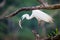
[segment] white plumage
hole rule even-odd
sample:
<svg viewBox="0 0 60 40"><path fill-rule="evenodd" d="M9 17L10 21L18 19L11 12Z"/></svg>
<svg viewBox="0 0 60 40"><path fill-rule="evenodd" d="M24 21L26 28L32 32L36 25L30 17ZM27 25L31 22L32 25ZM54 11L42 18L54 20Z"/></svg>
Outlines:
<svg viewBox="0 0 60 40"><path fill-rule="evenodd" d="M39 22L42 21L49 22L53 23L53 18L44 12L40 10L32 10L32 13L30 17L29 14L24 14L22 17L22 21L25 17L28 21L29 20L35 17ZM20 28L21 26L21 19L19 22Z"/></svg>

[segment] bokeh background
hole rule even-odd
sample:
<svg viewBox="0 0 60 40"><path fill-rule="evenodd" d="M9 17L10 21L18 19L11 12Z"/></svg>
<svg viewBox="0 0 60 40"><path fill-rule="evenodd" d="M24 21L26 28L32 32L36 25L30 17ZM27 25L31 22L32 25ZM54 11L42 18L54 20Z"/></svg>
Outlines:
<svg viewBox="0 0 60 40"><path fill-rule="evenodd" d="M32 26L33 24L30 24L30 22L29 21L25 19L25 20L23 20L23 23L22 23L23 29L20 29L20 27L19 28L18 21L21 19L21 17L23 14L28 13L30 16L32 12L31 11L23 11L19 13L16 15L10 18L7 18L7 19L0 19L0 40L34 40L35 38L32 32L31 32L31 29L29 28L29 26ZM45 36L49 36L50 37L50 36L54 36L55 34L54 33L56 33L57 34L56 31L58 32L60 32L60 9L56 9L56 10L47 10L45 9L43 10L43 9L41 9L43 11L52 16L54 20L54 24L49 24L44 22L42 23L42 26L40 27L40 29L39 29L39 34L40 34L40 36L44 36L45 35ZM6 16L10 14L16 10L22 7L38 6L37 5L40 5L40 3L37 0L5 0L5 4L4 4L5 5L0 8L0 18L4 17L4 16ZM57 3L60 3L60 0L46 0L49 4L57 4ZM0 3L3 2L4 0L0 0ZM32 23L34 22L32 21ZM42 27L42 26L44 26ZM45 34L43 35L43 34ZM33 19L32 19L33 20ZM36 25L36 24L35 24ZM38 26L38 25L37 25ZM44 31L44 32L43 32Z"/></svg>

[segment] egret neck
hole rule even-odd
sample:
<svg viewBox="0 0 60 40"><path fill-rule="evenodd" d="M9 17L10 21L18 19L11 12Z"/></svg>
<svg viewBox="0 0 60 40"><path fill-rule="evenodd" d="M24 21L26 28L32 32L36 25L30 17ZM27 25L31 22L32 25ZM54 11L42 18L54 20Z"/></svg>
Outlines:
<svg viewBox="0 0 60 40"><path fill-rule="evenodd" d="M28 14L25 16L27 20L29 20L33 18L32 14L30 17Z"/></svg>

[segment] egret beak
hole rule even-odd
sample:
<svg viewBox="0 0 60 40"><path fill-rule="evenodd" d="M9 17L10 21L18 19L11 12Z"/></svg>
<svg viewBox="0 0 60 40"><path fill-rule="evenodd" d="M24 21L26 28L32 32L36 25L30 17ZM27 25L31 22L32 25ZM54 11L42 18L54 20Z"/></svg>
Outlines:
<svg viewBox="0 0 60 40"><path fill-rule="evenodd" d="M21 24L22 20L20 18L19 23L19 25L22 30L22 28Z"/></svg>

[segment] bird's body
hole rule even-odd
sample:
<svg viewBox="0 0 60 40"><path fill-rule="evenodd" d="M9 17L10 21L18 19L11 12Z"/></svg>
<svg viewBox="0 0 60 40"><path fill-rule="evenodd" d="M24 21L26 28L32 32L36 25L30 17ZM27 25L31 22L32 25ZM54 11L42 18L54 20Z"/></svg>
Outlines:
<svg viewBox="0 0 60 40"><path fill-rule="evenodd" d="M38 21L42 21L40 20L47 22L53 22L53 21L52 17L45 13L39 10L33 10L32 12L32 16L35 17ZM37 14L38 14L38 15L37 16Z"/></svg>

